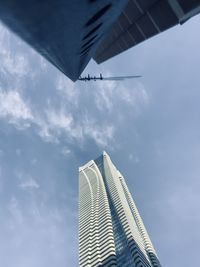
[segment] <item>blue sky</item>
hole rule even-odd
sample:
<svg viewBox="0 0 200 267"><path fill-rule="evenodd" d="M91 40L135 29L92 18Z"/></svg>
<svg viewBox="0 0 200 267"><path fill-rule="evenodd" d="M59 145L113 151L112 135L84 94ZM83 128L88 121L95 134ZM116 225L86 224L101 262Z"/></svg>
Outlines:
<svg viewBox="0 0 200 267"><path fill-rule="evenodd" d="M200 95L199 69L200 55L199 51L200 43L199 27L200 19L198 15L182 26L175 27L114 58L98 67L92 60L85 71L86 74L124 75L139 74L144 75L140 79L122 82L73 83L3 26L0 24L0 236L0 257L2 266L11 267L78 266L78 167L89 160L98 157L105 149L125 177L163 266L175 267L179 266L186 267L198 264L200 233L200 215L199 210L200 192L200 126L199 121L200 107L199 103Z"/></svg>

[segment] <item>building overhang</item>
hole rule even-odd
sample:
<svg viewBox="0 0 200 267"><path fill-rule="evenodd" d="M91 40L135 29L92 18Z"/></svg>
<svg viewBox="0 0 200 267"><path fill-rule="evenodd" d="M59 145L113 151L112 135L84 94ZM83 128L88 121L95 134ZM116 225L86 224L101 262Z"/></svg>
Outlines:
<svg viewBox="0 0 200 267"><path fill-rule="evenodd" d="M121 13L128 0L103 0L99 1L91 0L50 0L46 1L36 0L0 0L0 18L4 24L8 26L12 31L18 35L73 81L77 80L89 61L94 55L97 48L111 26Z"/></svg>

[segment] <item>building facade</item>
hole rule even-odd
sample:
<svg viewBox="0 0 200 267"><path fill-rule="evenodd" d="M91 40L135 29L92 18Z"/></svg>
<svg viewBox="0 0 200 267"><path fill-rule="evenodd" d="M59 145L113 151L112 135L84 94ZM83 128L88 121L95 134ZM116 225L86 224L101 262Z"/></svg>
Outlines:
<svg viewBox="0 0 200 267"><path fill-rule="evenodd" d="M106 267L110 266L127 267L161 267L160 263L141 218L123 177L110 160L110 157L105 152L98 159L89 161L86 165L79 168L79 265L82 267L92 267L101 266Z"/></svg>
<svg viewBox="0 0 200 267"><path fill-rule="evenodd" d="M137 45L155 35L159 34L164 31L178 24L182 24L192 17L200 13L200 0L129 0L127 5L117 20L116 20L111 29L107 34L105 38L98 47L94 58L97 63L101 63L127 50L128 49Z"/></svg>
<svg viewBox="0 0 200 267"><path fill-rule="evenodd" d="M200 0L98 0L48 0L44 1L38 0L0 0L0 20L51 63L73 81L77 80L92 57L97 63L101 63L163 31L175 25L183 23L193 16L200 12Z"/></svg>
<svg viewBox="0 0 200 267"><path fill-rule="evenodd" d="M38 0L0 0L0 20L30 45L57 68L72 80L76 81L90 60L94 55L97 48L110 28L119 16L127 4L128 0L68 0L48 0L44 1Z"/></svg>

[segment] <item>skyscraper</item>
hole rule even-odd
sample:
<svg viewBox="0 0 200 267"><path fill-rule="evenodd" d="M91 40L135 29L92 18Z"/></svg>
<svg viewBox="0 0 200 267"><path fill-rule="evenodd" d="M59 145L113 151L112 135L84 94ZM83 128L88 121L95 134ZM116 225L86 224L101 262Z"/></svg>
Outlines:
<svg viewBox="0 0 200 267"><path fill-rule="evenodd" d="M29 44L45 58L72 80L76 81L95 52L100 43L112 25L119 16L129 0L102 0L98 1L94 0L47 0L43 1L39 0L0 0L0 20Z"/></svg>
<svg viewBox="0 0 200 267"><path fill-rule="evenodd" d="M134 46L135 46L151 37L160 33L178 24L182 24L192 17L200 13L200 0L129 0L127 5L117 20L116 20L111 29L98 47L94 58L97 63L101 63L121 53Z"/></svg>
<svg viewBox="0 0 200 267"><path fill-rule="evenodd" d="M45 58L72 80L76 81L92 57L98 64L120 53L175 25L184 23L187 20L200 12L200 0L98 0L48 0L44 1L38 0L0 0L0 20L25 41L29 44Z"/></svg>
<svg viewBox="0 0 200 267"><path fill-rule="evenodd" d="M136 206L133 200L123 177L110 160L110 158L105 152L99 158L90 161L79 169L79 263L81 267L111 266L126 267L161 267L155 251L145 228Z"/></svg>

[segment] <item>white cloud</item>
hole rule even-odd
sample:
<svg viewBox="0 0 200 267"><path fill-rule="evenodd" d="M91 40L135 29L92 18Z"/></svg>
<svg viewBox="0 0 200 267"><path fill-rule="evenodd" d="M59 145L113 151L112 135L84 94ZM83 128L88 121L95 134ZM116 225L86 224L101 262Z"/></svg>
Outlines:
<svg viewBox="0 0 200 267"><path fill-rule="evenodd" d="M83 143L88 137L94 140L99 147L107 147L114 139L115 128L111 122L100 122L91 115L90 116L82 114L78 121L74 119L76 109L72 113L68 111L68 107L62 102L60 107L55 107L51 101L47 102L48 108L40 111L32 110L24 100L18 91L12 91L4 92L0 91L0 118L7 118L9 122L15 125L19 129L24 129L35 125L37 134L45 141L59 143L61 137L66 136L69 142L76 142ZM96 98L95 99L98 109L105 112L105 109L110 111L115 112L114 105L119 105L121 101L125 102L136 107L148 102L148 97L145 90L142 86L131 89L132 88L127 89L121 85L116 87L116 82L109 82L106 86L102 83L96 90L94 94ZM67 92L69 102L76 99L78 102L77 94L73 92L74 88L73 84L63 76L58 76L60 77L57 82L57 90L63 92L63 90Z"/></svg>
<svg viewBox="0 0 200 267"><path fill-rule="evenodd" d="M25 129L30 127L30 122L33 118L30 108L24 100L19 92L23 89L26 83L26 79L25 78L27 74L30 71L29 58L24 49L25 45L2 24L0 22L0 73L1 77L0 82L0 118L6 119L10 124L14 124L17 129ZM13 50L13 43L15 44L15 48Z"/></svg>
<svg viewBox="0 0 200 267"><path fill-rule="evenodd" d="M14 124L20 128L20 127L25 128L29 127L31 125L29 123L24 121L30 120L34 119L33 118L30 108L28 106L17 91L12 91L4 92L0 91L0 118L8 118L9 123Z"/></svg>
<svg viewBox="0 0 200 267"><path fill-rule="evenodd" d="M10 45L10 35L9 31L5 26L0 23L0 54L2 55L6 55Z"/></svg>
<svg viewBox="0 0 200 267"><path fill-rule="evenodd" d="M116 107L124 103L129 106L134 107L135 111L139 111L141 107L147 105L149 101L149 97L143 85L139 82L134 81L131 86L131 82L121 81L116 82L114 81L106 81L103 83L97 83L94 99L97 107L100 111L105 112L105 110L109 111L109 112L113 111Z"/></svg>
<svg viewBox="0 0 200 267"><path fill-rule="evenodd" d="M84 134L88 136L93 139L96 143L98 145L105 148L105 147L109 146L112 141L113 143L114 137L114 126L110 125L99 125L98 123L91 119L86 118L84 121L83 125L83 130Z"/></svg>
<svg viewBox="0 0 200 267"><path fill-rule="evenodd" d="M40 65L41 69L45 72L47 72L47 67L48 65L46 59L44 59L41 55L40 57ZM38 54L38 56L39 56L39 55Z"/></svg>
<svg viewBox="0 0 200 267"><path fill-rule="evenodd" d="M59 143L58 139L56 135L50 132L50 127L46 122L46 121L41 119L40 117L38 120L37 118L36 125L37 125L39 129L36 130L38 135L42 138L43 141L48 142Z"/></svg>
<svg viewBox="0 0 200 267"><path fill-rule="evenodd" d="M39 128L38 133L43 140L47 142L59 143L61 137L67 138L68 142L77 142L81 145L88 137L94 140L98 146L103 147L108 145L114 138L114 127L107 123L99 124L97 121L90 117L85 115L80 120L76 121L75 120L72 114L63 108L57 109L51 107L46 110L43 118L35 115L34 122ZM66 155L71 152L67 148L61 152Z"/></svg>
<svg viewBox="0 0 200 267"><path fill-rule="evenodd" d="M144 87L141 83L137 82L136 85L131 88L131 87L127 89L121 84L119 90L120 88L120 94L123 100L127 103L131 105L136 106L146 104L148 103L149 99L148 95Z"/></svg>
<svg viewBox="0 0 200 267"><path fill-rule="evenodd" d="M25 190L34 189L38 189L40 186L34 178L33 180L33 177L28 174L25 173L20 171L21 172L17 172L16 174L18 178L19 182L18 186L23 189Z"/></svg>
<svg viewBox="0 0 200 267"><path fill-rule="evenodd" d="M71 150L69 148L65 147L63 147L61 151L62 154L66 156L70 154L71 152Z"/></svg>
<svg viewBox="0 0 200 267"><path fill-rule="evenodd" d="M67 134L68 137L73 137L74 133L74 125L73 118L71 114L66 112L64 109L61 109L57 110L53 108L50 108L45 111L45 117L43 118L35 116L35 121L34 121L39 127L39 131L38 133L42 139L48 142L52 142L57 143L59 142L59 137L63 134Z"/></svg>
<svg viewBox="0 0 200 267"><path fill-rule="evenodd" d="M49 124L50 128L54 129L58 131L60 130L58 129L64 129L66 132L71 131L73 120L72 115L70 113L66 114L66 112L62 109L58 111L51 109L46 111L48 124Z"/></svg>
<svg viewBox="0 0 200 267"><path fill-rule="evenodd" d="M4 25L0 24L0 53L1 67L1 71L3 71L3 73L15 75L15 78L20 78L28 73L30 69L28 58L25 55L25 53L17 52L15 49L14 54L11 49L11 44L12 40L16 38L17 40L17 37L13 36L9 31Z"/></svg>
<svg viewBox="0 0 200 267"><path fill-rule="evenodd" d="M130 161L134 161L135 163L139 163L140 161L139 157L136 155L134 156L133 154L129 154L128 158L129 158Z"/></svg>
<svg viewBox="0 0 200 267"><path fill-rule="evenodd" d="M31 177L30 176L27 180L19 184L19 187L23 189L35 189L33 188L38 189L40 187L38 183Z"/></svg>
<svg viewBox="0 0 200 267"><path fill-rule="evenodd" d="M74 83L70 80L64 75L60 73L55 82L55 86L57 90L60 94L63 99L64 96L64 100L66 103L66 101L71 103L75 106L77 106L79 98L79 93L78 88L75 83Z"/></svg>
<svg viewBox="0 0 200 267"><path fill-rule="evenodd" d="M19 206L18 200L13 196L10 200L8 205L8 209L12 216L13 220L9 222L11 223L10 227L12 228L16 228L15 227L16 222L18 224L22 224L23 222L23 218L21 210Z"/></svg>
<svg viewBox="0 0 200 267"><path fill-rule="evenodd" d="M95 93L95 100L97 108L101 111L103 111L106 109L110 112L113 106L113 97L117 95L116 90L115 90L117 86L116 82L112 81L105 81L107 82L100 83L98 84L97 89Z"/></svg>
<svg viewBox="0 0 200 267"><path fill-rule="evenodd" d="M26 75L29 71L29 64L27 59L24 55L20 54L17 54L11 55L8 50L7 53L3 58L3 65L6 70L11 74L13 75L17 75L21 77L22 76Z"/></svg>

